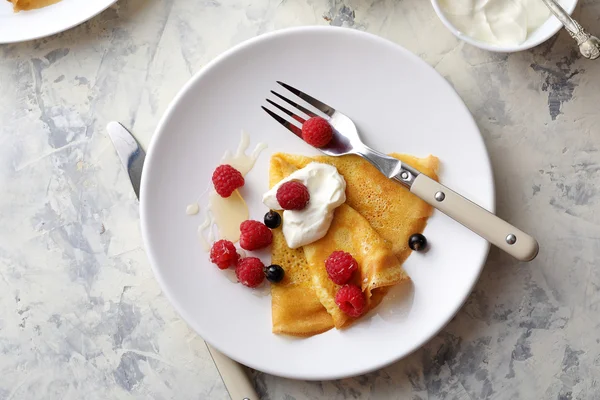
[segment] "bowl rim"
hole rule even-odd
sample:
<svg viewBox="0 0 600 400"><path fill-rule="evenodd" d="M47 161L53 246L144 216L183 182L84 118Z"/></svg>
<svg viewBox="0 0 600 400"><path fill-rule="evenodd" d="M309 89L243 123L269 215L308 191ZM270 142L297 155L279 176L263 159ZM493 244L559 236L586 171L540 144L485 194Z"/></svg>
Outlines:
<svg viewBox="0 0 600 400"><path fill-rule="evenodd" d="M537 46L545 42L557 33L563 26L557 18L552 14L544 24L550 23L550 28L547 35L542 36L537 40L529 42L527 41L519 45L496 45L477 40L469 36L462 32L453 25L446 16L439 4L439 0L431 0L431 3L438 17L449 31L451 31L456 37L465 42L476 47L493 52L504 53L509 53L527 50ZM573 4L565 8L569 15L573 13L579 2L579 0L573 0Z"/></svg>

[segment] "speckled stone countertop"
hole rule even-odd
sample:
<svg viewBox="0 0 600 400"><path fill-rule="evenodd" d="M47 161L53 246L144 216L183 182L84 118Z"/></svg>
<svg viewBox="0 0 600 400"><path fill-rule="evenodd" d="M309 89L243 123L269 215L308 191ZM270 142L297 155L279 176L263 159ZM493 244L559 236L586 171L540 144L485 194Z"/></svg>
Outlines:
<svg viewBox="0 0 600 400"><path fill-rule="evenodd" d="M581 59L564 31L537 49L508 56L482 51L459 42L441 24L427 0L336 0L258 1L238 0L123 0L89 22L60 35L28 43L0 46L0 309L0 399L227 399L227 393L201 339L181 320L158 288L142 246L136 198L103 127L111 120L121 120L146 146L164 109L182 85L207 62L236 43L268 31L296 25L321 24L341 25L381 35L411 50L436 68L455 88L475 116L490 152L497 184L499 214L538 237L542 251L532 264L520 264L493 249L480 280L463 309L435 339L407 358L387 368L358 378L329 382L300 382L254 373L254 382L264 399L591 399L600 397L600 184L600 63ZM600 0L581 0L576 13L583 25L600 34Z"/></svg>

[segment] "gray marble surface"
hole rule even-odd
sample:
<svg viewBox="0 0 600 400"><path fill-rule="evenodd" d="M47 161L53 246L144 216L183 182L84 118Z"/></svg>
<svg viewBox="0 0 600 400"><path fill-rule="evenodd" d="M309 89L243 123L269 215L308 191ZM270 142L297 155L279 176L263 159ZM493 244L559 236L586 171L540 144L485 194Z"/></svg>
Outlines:
<svg viewBox="0 0 600 400"><path fill-rule="evenodd" d="M600 61L581 60L565 32L538 48L509 56L485 52L459 42L440 23L426 0L277 0L122 0L84 25L55 36L28 43L0 46L0 310L0 399L227 399L227 394L202 341L181 321L158 287L142 247L137 204L127 178L103 129L108 120L119 120L132 129L146 145L161 114L180 87L209 60L238 42L268 31L296 25L327 24L347 26L384 36L418 54L451 82L475 116L489 148L497 182L498 214L538 236L542 251L532 264L520 264L493 249L480 280L465 306L443 332L416 353L387 368L358 378L329 382L300 382L254 373L253 378L264 399L591 399L600 397L600 225ZM575 15L591 30L600 33L600 0L581 0Z"/></svg>

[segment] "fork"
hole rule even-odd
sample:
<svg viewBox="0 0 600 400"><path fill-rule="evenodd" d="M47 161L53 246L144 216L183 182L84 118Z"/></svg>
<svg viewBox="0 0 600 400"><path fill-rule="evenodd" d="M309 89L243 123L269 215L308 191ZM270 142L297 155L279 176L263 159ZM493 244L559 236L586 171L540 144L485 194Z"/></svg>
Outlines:
<svg viewBox="0 0 600 400"><path fill-rule="evenodd" d="M307 119L300 116L298 111L310 117L320 116L326 119L335 131L332 140L324 147L318 149L329 156L357 155L364 158L390 179L394 180L405 187L412 193L496 246L521 261L531 261L538 255L539 245L534 238L452 190L397 159L370 148L361 141L356 126L348 116L328 105L285 83L278 81L276 82L284 88L319 111L322 116L308 109L297 102L273 90L270 92L293 108L291 110L267 98L267 103L291 119L287 119L264 106L260 107L282 125L297 136L302 138L301 132L296 123L302 124Z"/></svg>

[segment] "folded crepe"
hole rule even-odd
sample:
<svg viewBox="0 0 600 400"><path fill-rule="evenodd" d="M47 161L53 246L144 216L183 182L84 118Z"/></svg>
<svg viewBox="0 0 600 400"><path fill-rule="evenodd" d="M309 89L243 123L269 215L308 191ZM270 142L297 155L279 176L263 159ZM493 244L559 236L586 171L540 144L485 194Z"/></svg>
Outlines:
<svg viewBox="0 0 600 400"><path fill-rule="evenodd" d="M423 230L432 208L400 185L388 179L365 160L356 156L331 157L321 156L313 158L297 155L278 153L271 158L270 179L271 187L288 175L314 161L334 165L346 181L346 203L336 209L331 227L325 237L300 249L293 250L288 247L280 229L275 229L272 251L272 262L283 266L286 271L286 277L280 284L271 285L273 332L304 337L324 332L332 327L341 328L349 326L354 320L339 309L335 303L335 294L339 286L329 280L324 265L326 259L335 249L351 253L359 264L359 270L353 275L353 282L362 288L367 301L368 309L372 309L383 299L388 287L409 279L402 267L402 263L409 255L408 236ZM431 156L423 159L405 155L392 155L435 179L438 162L437 158Z"/></svg>
<svg viewBox="0 0 600 400"><path fill-rule="evenodd" d="M316 295L313 285L311 272L308 267L303 248L292 249L288 247L281 228L273 229L272 254L271 263L283 266L285 270L284 278L280 283L271 285L272 312L272 329L274 333L305 337L325 332L333 327L333 320ZM272 187L297 169L276 155L271 158L269 185Z"/></svg>
<svg viewBox="0 0 600 400"><path fill-rule="evenodd" d="M335 210L334 218L326 235L317 241L303 247L305 256L312 278L314 292L333 320L334 326L339 329L350 325L355 319L342 312L334 301L339 286L329 279L325 266L325 261L334 251L339 250L349 253L355 258L358 264L358 269L353 275L351 283L361 287L364 293L367 304L367 310L376 305L372 303L372 292L381 286L373 287L373 280L383 271L392 271L397 274L395 284L409 279L398 260L394 255L389 246L357 211L346 204L343 204Z"/></svg>

